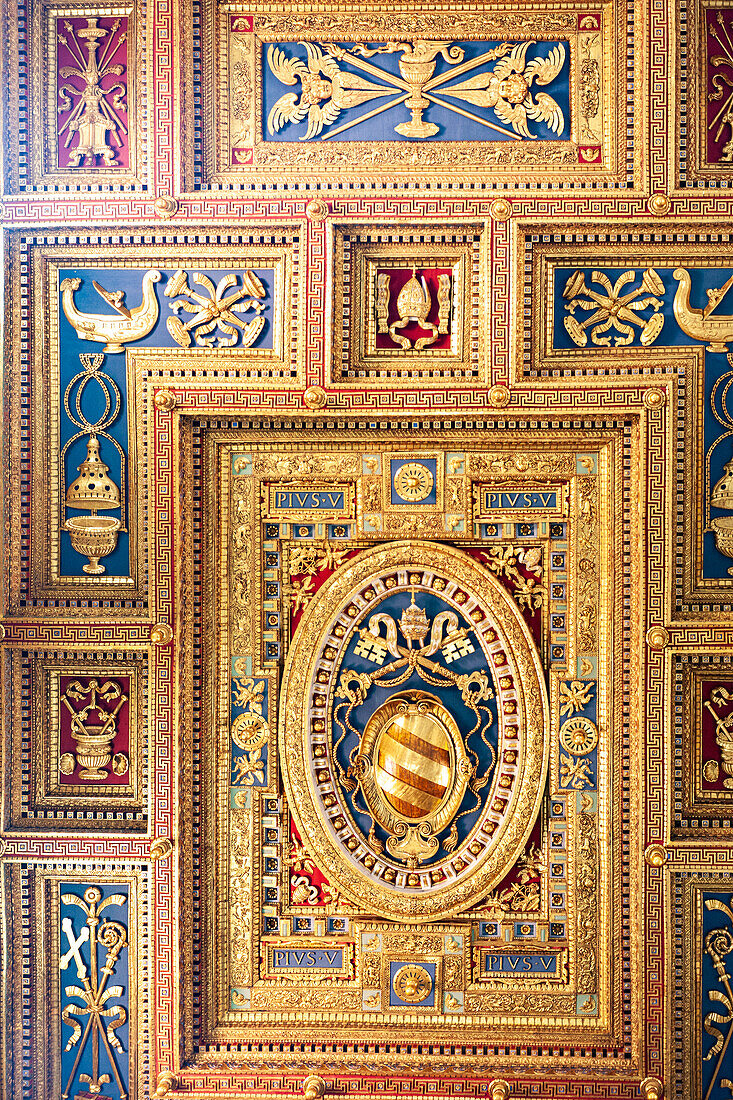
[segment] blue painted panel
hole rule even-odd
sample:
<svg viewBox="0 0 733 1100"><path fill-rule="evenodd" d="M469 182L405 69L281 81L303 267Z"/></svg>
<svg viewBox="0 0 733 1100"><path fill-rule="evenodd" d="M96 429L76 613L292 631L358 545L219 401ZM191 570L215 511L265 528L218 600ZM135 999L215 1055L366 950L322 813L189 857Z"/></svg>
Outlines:
<svg viewBox="0 0 733 1100"><path fill-rule="evenodd" d="M233 736L231 740L231 782L233 786L256 786L263 787L267 785L268 763L269 750L267 741L262 735L255 738L248 750L237 744ZM239 716L245 715L260 716L267 722L268 716L268 680L263 677L240 676L232 678L232 701L230 713L232 725ZM245 746L248 731L245 726L239 739Z"/></svg>
<svg viewBox="0 0 733 1100"><path fill-rule="evenodd" d="M730 893L707 893L703 895L704 902L702 908L703 922L701 951L702 1025L708 1024L702 1031L701 1069L702 1075L702 1095L713 1100L729 1100L730 1090L722 1083L733 1078L733 1043L729 1042L733 1028L733 999L731 961L733 946L733 923L730 910L732 899ZM724 909L708 908L709 901L723 905Z"/></svg>
<svg viewBox="0 0 733 1100"><path fill-rule="evenodd" d="M93 286L94 280L107 291L123 291L125 307L132 310L142 302L142 278L147 268L70 268L59 271L59 284L66 278L83 280L74 296L74 303L79 312L119 317ZM81 353L100 354L105 344L80 338L63 311L59 294L60 400L60 444L62 448L80 430L68 417L64 408L64 395L71 380L83 370L79 357ZM105 429L128 455L128 402L125 353L106 353L101 370L113 380L120 392L120 410L113 423ZM174 348L179 346L168 331L167 320L176 316L169 304L186 294L174 296L170 299L165 296L166 285L174 273L174 269L163 269L161 279L154 287L159 307L158 321L148 335L124 346ZM252 269L265 288L264 309L261 314L266 323L251 348L265 350L273 348L273 298L275 278L274 269ZM108 576L128 576L130 569L129 532L120 532L115 550L101 560ZM64 458L63 484L66 490L77 475L77 468L86 457L87 436L82 436L67 448ZM61 576L84 576L83 566L88 560L73 549L68 533L61 535ZM98 385L91 383L85 387L81 402L83 414L92 422L103 414L105 398ZM100 441L100 458L110 467L109 475L116 484L120 485L120 460L114 444L101 437ZM205 273L215 284L229 272L217 269L205 269ZM190 276L189 288L207 299L207 290L195 284ZM184 324L195 316L183 311L179 315ZM249 312L240 315L244 324L256 314ZM68 516L84 515L85 510L69 510ZM130 484L126 476L125 494L129 502ZM103 514L120 517L120 508ZM72 410L77 389L76 385L70 395ZM122 525L129 529L129 508ZM236 291L236 287L222 291L224 297Z"/></svg>
<svg viewBox="0 0 733 1100"><path fill-rule="evenodd" d="M129 885L108 885L98 886L74 883L60 883L60 952L61 1073L63 1096L74 1095L78 1092L95 1092L116 1099L129 1092L129 892ZM102 1013L88 1012L96 994L100 996ZM112 972L108 976L103 972L105 966ZM98 916L98 924L91 923Z"/></svg>
<svg viewBox="0 0 733 1100"><path fill-rule="evenodd" d="M601 353L604 346L640 348L643 328L656 314L662 319L662 327L652 343L654 347L705 346L681 330L674 317L673 302L680 283L673 276L674 268L654 267L664 286L664 295L654 295L663 302L657 311L652 304L636 312L639 324L625 323L632 331L631 340L623 330L613 327L597 334L607 345L593 345L590 335L596 325L605 325L607 319L601 314L590 324L595 309L604 309L604 301L628 295L636 288L640 292L631 299L637 302L652 295L642 287L643 267L636 268L634 281L618 288L618 293L610 295L598 280L593 280L593 268L558 268L555 274L553 344L555 350L579 350L578 343L571 338L565 322L572 317L582 326L588 341L586 349ZM715 417L712 405L712 393L716 382L731 370L725 353L705 350L703 451L710 456L709 477L704 491L708 494L723 474L723 465L733 457L733 441L727 440L710 452L713 445L728 429ZM707 291L721 289L733 273L733 268L690 269L691 285L689 304L693 309L704 309L708 304ZM727 578L731 560L716 549L714 532L708 531L703 535L703 576L707 579ZM566 284L576 271L583 272L585 288L600 296L593 308L576 307L572 312L567 309L568 301L563 294ZM733 316L733 287L731 287L717 305L713 316ZM602 268L614 291L616 281L627 268ZM725 387L720 386L717 393L716 410L723 420L731 419L721 406L720 397ZM729 514L713 507L711 517ZM584 290L572 296L590 301Z"/></svg>
<svg viewBox="0 0 733 1100"><path fill-rule="evenodd" d="M434 58L426 58L420 78L428 85L420 90L424 103L421 120L429 132L409 134L412 112L404 101L410 92L408 76L417 73L417 66L410 68L409 44L349 43L325 44L283 42L263 45L261 59L263 79L262 134L265 141L335 140L340 141L494 141L545 139L570 140L569 70L570 54L568 42L531 42L512 65L509 55L517 43L463 40L451 44ZM548 103L543 97L553 97L555 114L535 110L534 103ZM522 120L513 127L510 114L517 110ZM468 66L456 75L453 70L460 66Z"/></svg>
<svg viewBox="0 0 733 1100"><path fill-rule="evenodd" d="M437 499L437 460L433 458L420 458L419 460L405 459L390 459L391 504L407 504L417 508L435 504ZM398 492L395 483L395 479L401 469L406 465L414 465L416 464L425 467L429 470L433 480L430 492L422 499L416 501L407 499Z"/></svg>
<svg viewBox="0 0 733 1100"><path fill-rule="evenodd" d="M403 960L389 960L389 1005L393 1007L405 1006L416 1007L431 1007L435 1005L435 990L436 963L422 960L418 963L413 963L409 959ZM402 1000L395 988L395 979L404 968L417 973L416 978L420 978L419 971L426 970L431 978L431 989L422 999L416 1000L419 993L425 988L425 984L420 986L412 999ZM398 988L402 988L406 998L409 995L398 977L397 983Z"/></svg>
<svg viewBox="0 0 733 1100"><path fill-rule="evenodd" d="M663 326L653 342L654 346L688 346L701 344L681 330L674 317L673 302L680 283L673 277L674 267L653 266L664 287L664 293L658 295L642 286L642 278L646 265L635 267L604 267L601 272L611 283L611 291L592 276L598 269L589 265L584 267L560 267L555 270L553 345L554 350L578 350L578 345L570 336L565 325L565 320L573 317L583 324L591 318L596 310L603 310L607 303L630 297L628 306L653 297L661 300L661 308L655 310L651 304L642 310L631 309L638 319L636 324L627 320L621 322L632 329L632 339L623 330L613 327L596 335L607 344L593 344L591 338L596 322L587 325L584 330L588 339L586 347L590 350L602 351L604 347L641 347L640 334L645 323L656 311L663 319ZM699 309L708 305L706 290L720 288L733 273L733 269L712 268L708 269L690 269L691 281L690 306ZM581 272L589 295L582 289L566 298L564 294L568 281L577 272ZM733 286L717 306L716 314L733 313ZM636 279L617 287L617 280L628 270L634 270ZM594 302L592 307L577 306L572 310L566 308L571 302L580 298ZM605 318L599 318L597 324L605 324ZM715 359L726 360L718 354ZM634 289L639 292L632 296Z"/></svg>

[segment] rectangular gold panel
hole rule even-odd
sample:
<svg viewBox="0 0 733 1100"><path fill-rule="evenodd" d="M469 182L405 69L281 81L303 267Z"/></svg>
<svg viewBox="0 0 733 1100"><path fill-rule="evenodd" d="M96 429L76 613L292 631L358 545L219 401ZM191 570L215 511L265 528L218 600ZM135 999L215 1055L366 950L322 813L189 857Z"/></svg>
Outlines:
<svg viewBox="0 0 733 1100"><path fill-rule="evenodd" d="M623 917L611 862L628 858L618 847L618 810L611 797L612 775L623 757L620 720L625 707L610 669L616 643L613 610L636 583L635 571L616 574L611 563L633 531L620 507L623 486L633 469L621 456L636 453L625 430L523 433L521 437L444 431L425 426L419 446L405 447L398 431L379 434L332 428L299 436L284 430L217 430L210 434L205 458L219 551L208 567L228 582L228 591L213 607L223 648L216 654L217 744L208 766L216 794L211 826L217 835L214 886L205 903L213 918L227 896L235 917L216 924L211 948L212 978L205 995L206 1032L220 1041L260 1042L289 1028L302 1042L337 1036L341 1044L388 1027L395 1043L410 1042L415 1020L434 1018L443 1036L468 1041L498 1027L507 1042L517 1029L541 1025L564 1037L594 1029L599 1044L615 1044L622 963L635 967L635 953L616 955ZM280 709L271 672L297 646L310 605L329 578L352 568L375 542L363 506L329 530L332 521L296 524L272 507L273 493L303 490L308 483L317 493L378 494L380 546L400 538L415 546L437 535L476 560L505 587L534 631L550 684L551 725L548 788L537 822L516 867L466 912L407 930L387 919L376 920L324 872L321 857L301 833L281 781L283 747L299 719ZM380 668L379 639L362 632L365 667ZM264 765L258 775L237 764L243 753L259 753ZM443 496L452 481L461 488L450 514ZM458 641L447 659L460 661L465 652Z"/></svg>

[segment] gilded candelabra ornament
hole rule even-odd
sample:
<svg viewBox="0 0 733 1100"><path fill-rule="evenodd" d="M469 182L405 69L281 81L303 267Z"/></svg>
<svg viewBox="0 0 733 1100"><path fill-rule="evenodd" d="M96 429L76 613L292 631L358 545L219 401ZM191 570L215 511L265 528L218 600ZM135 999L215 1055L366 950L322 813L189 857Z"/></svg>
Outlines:
<svg viewBox="0 0 733 1100"><path fill-rule="evenodd" d="M538 137L529 129L529 120L543 123L559 137L565 130L564 112L556 100L546 92L535 92L533 85L549 85L561 72L567 55L562 42L551 48L547 56L526 57L535 40L514 43L504 42L476 57L464 60L465 50L447 40L416 39L411 41L391 41L371 48L360 42L350 47L332 43L299 42L307 58L290 57L278 46L270 45L266 58L273 75L283 84L301 86L300 95L292 91L281 96L270 109L267 120L268 133L275 135L287 125L296 125L307 120L307 130L298 140L328 139L374 117L404 105L410 112L410 119L393 127L401 137L421 141L438 135L441 126L422 117L433 103L514 140ZM368 60L378 55L399 53L400 76ZM342 116L379 98L388 100L365 113L357 113L337 127L322 133ZM493 111L506 127L466 110L452 99ZM495 66L456 84L448 83L459 74L485 66L494 60ZM355 68L383 81L378 85L350 71ZM450 67L435 75L438 56Z"/></svg>
<svg viewBox="0 0 733 1100"><path fill-rule="evenodd" d="M120 531L125 531L125 456L122 447L106 430L116 420L121 408L120 392L114 380L102 371L105 354L83 354L79 356L84 369L72 378L64 394L64 406L68 417L80 430L67 441L61 451L59 466L61 477L65 477L65 456L70 446L78 439L87 437L87 456L77 468L79 476L72 482L65 494L62 512L62 529L68 533L74 550L89 560L82 568L88 575L100 575L106 571L100 560L114 551ZM82 410L82 397L87 386L92 383L98 386L104 401L103 411L96 420L90 421ZM99 439L105 439L116 449L119 460L119 485L108 476L110 467L101 460ZM80 510L90 508L90 514L67 517L67 509ZM99 511L119 510L120 516L99 516Z"/></svg>
<svg viewBox="0 0 733 1100"><path fill-rule="evenodd" d="M257 339L265 325L265 319L262 315L265 305L266 289L254 271L241 272L242 286L238 285L239 275L231 272L219 279L216 284L204 273L197 271L191 275L193 283L203 288L206 294L201 294L190 287L187 273L180 269L172 276L165 288L165 297L176 299L170 302L170 308L176 316L169 317L166 323L169 334L182 347L190 347L192 341L203 347L232 347L239 343L243 347L250 347ZM236 315L253 311L257 316L246 322ZM183 323L177 315L181 310L194 316Z"/></svg>
<svg viewBox="0 0 733 1100"><path fill-rule="evenodd" d="M80 985L69 984L64 990L66 997L81 1000L82 1006L71 1000L62 1008L61 1020L73 1030L65 1048L66 1052L79 1044L73 1067L61 1095L66 1100L86 1047L91 1042L91 1072L80 1074L80 1082L89 1084L89 1091L94 1094L101 1093L103 1085L112 1081L109 1073L101 1072L100 1044L122 1098L128 1095L114 1055L124 1053L120 1038L114 1033L126 1022L127 1014L124 1005L110 1003L124 996L123 986L107 984L115 971L121 953L127 945L127 930L120 922L103 919L100 924L100 914L110 905L123 906L128 903L125 894L112 894L103 901L101 889L89 887L82 898L74 894L61 895L62 904L78 906L86 915L86 923L77 937L72 919L64 916L61 927L68 943L68 950L59 958L59 967L64 972L74 960ZM107 950L100 973L98 966L98 947ZM88 963L81 952L87 942L89 946ZM88 1016L84 1031L77 1018Z"/></svg>
<svg viewBox="0 0 733 1100"><path fill-rule="evenodd" d="M450 313L451 279L449 274L441 273L438 277L438 326L427 319L432 307L432 300L425 277L418 281L414 265L411 276L398 293L396 307L399 319L389 324L390 301L390 274L381 271L377 276L377 319L379 332L389 334L393 341L404 349L421 350L433 344L439 336L450 332ZM418 337L413 343L397 331L413 322L430 331L431 335Z"/></svg>
<svg viewBox="0 0 733 1100"><path fill-rule="evenodd" d="M91 314L78 311L74 301L74 294L83 285L79 277L66 278L61 282L62 306L67 319L76 331L79 339L106 344L102 352L112 354L124 352L124 344L142 338L150 333L158 320L159 306L154 284L161 279L160 271L152 269L144 273L142 284L142 301L140 306L129 308L125 305L125 291L108 291L93 279L92 284L99 296L120 316L116 318L108 314Z"/></svg>
<svg viewBox="0 0 733 1100"><path fill-rule="evenodd" d="M716 68L724 67L723 71L717 72L712 79L713 90L706 95L709 102L723 102L718 112L708 124L708 130L713 132L713 141L717 145L720 141L726 127L729 127L729 137L722 147L717 158L720 163L733 163L733 89L733 60L733 43L730 23L726 26L723 11L717 11L716 23L708 26L708 33L718 44L723 53L710 55L709 64Z"/></svg>
<svg viewBox="0 0 733 1100"><path fill-rule="evenodd" d="M657 272L652 267L644 270L641 284L624 293L623 288L637 279L635 270L625 271L613 284L604 272L594 270L590 276L591 283L603 289L597 290L587 285L584 272L577 270L568 279L563 289L563 296L567 301L565 307L570 315L564 319L564 327L575 344L580 347L587 346L589 328L591 342L596 345L610 347L612 343L609 330L615 331L613 342L616 346L630 345L635 337L634 325L641 329L639 337L642 346L649 346L658 338L664 323L662 311L665 288ZM578 309L592 311L591 315L583 321L576 320L575 313ZM648 308L653 310L651 317L642 318L637 315ZM640 299L641 294L648 295Z"/></svg>
<svg viewBox="0 0 733 1100"><path fill-rule="evenodd" d="M111 760L114 774L123 774L128 770L129 760L125 754L117 753L112 759L112 746L117 733L117 718L122 707L128 698L116 681L108 680L103 682L93 679L85 684L75 680L70 683L61 697L61 701L71 715L71 737L77 742L76 761L71 753L63 755L71 757L71 772L77 763L82 767L78 778L87 781L104 781L109 773L105 770ZM62 756L61 765L62 771L67 770L65 763Z"/></svg>
<svg viewBox="0 0 733 1100"><path fill-rule="evenodd" d="M121 20L117 19L110 30L98 26L98 17L87 17L87 27L76 29L69 20L64 21L66 35L58 33L58 39L75 59L76 65L64 66L60 69L60 75L66 82L70 78L78 78L82 87L67 82L60 86L58 92L58 115L69 114L59 129L59 137L65 136L64 147L68 149L77 134L78 142L69 154L69 167L79 167L87 161L93 167L98 156L106 166L113 166L117 155L110 142L115 141L119 149L124 144L119 134L128 134L124 117L128 111L125 102L127 91L125 83L117 82L103 89L101 81L110 76L123 76L126 66L113 61L128 38L126 32L120 33ZM97 57L104 38L108 40L99 57Z"/></svg>
<svg viewBox="0 0 733 1100"><path fill-rule="evenodd" d="M728 279L721 288L706 289L707 303L702 309L691 307L690 302L691 278L687 269L677 268L673 272L673 276L679 283L673 303L674 316L681 329L691 338L706 342L706 349L712 352L725 353L728 349L728 345L733 339L733 315L713 315L733 283L733 275Z"/></svg>

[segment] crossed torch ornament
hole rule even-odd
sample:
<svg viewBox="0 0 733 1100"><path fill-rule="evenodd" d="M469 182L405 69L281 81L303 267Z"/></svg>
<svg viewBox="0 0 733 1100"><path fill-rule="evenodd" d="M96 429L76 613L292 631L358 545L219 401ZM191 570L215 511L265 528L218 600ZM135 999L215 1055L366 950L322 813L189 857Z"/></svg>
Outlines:
<svg viewBox="0 0 733 1100"><path fill-rule="evenodd" d="M100 924L100 912L110 905L125 905L128 899L122 894L112 894L102 901L102 892L96 887L88 887L83 899L74 894L61 895L62 904L79 906L86 914L86 923L77 937L70 917L64 917L60 925L69 945L68 951L60 956L59 965L62 971L67 969L72 960L76 963L77 977L82 984L65 986L65 996L80 998L84 1003L83 1007L71 1002L62 1010L62 1021L73 1029L65 1048L65 1053L79 1043L77 1054L62 1095L62 1100L67 1100L84 1051L90 1039L92 1044L92 1073L81 1073L79 1080L88 1084L90 1093L99 1094L103 1085L112 1081L108 1073L100 1073L100 1039L105 1051L122 1100L128 1095L113 1054L113 1049L122 1054L124 1049L114 1031L126 1022L127 1012L121 1004L109 1006L110 999L123 997L123 986L108 986L108 980L113 975L120 954L127 944L127 930L122 924L104 919ZM104 965L99 973L97 951L100 944L107 949ZM88 941L90 952L89 967L84 960L81 949ZM88 1016L84 1031L75 1017Z"/></svg>

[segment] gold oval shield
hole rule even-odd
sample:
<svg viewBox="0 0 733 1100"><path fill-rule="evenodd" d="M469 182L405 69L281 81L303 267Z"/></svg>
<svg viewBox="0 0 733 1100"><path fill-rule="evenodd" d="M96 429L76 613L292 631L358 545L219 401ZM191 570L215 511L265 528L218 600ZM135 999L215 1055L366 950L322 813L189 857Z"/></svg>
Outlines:
<svg viewBox="0 0 733 1100"><path fill-rule="evenodd" d="M503 878L521 852L540 808L547 768L549 709L541 663L533 638L510 594L479 562L455 548L421 541L403 541L364 551L330 576L312 598L294 634L283 677L280 706L279 760L289 807L303 839L323 873L365 912L414 923L450 916L470 907ZM353 742L349 776L338 762L332 735L336 699L358 703L369 679L365 673L342 667L345 653L358 634L376 669L388 666L393 655L430 651L424 607L434 596L445 610L431 620L433 635L442 616L447 633L443 646L465 644L454 619L470 625L468 641L480 650L484 690L495 699L497 729L495 759L477 819L461 842L438 850L437 831L454 818L472 771L462 738L449 711L432 691L401 690L373 710L363 729L346 730ZM380 618L379 601L402 591L413 600L403 615L403 638L366 628ZM371 816L390 833L385 850L351 813L345 791L357 788L371 799Z"/></svg>

